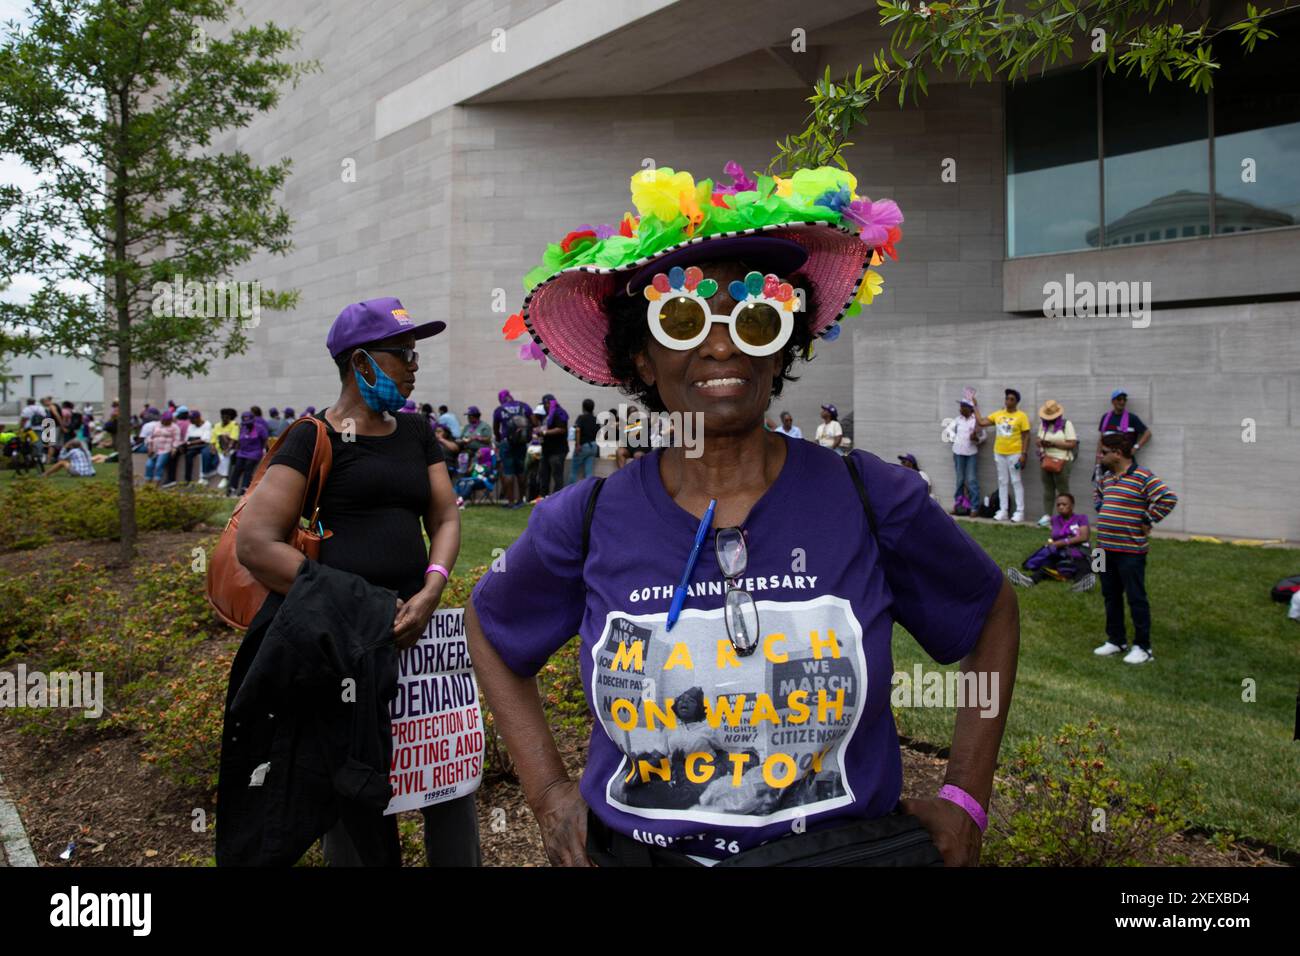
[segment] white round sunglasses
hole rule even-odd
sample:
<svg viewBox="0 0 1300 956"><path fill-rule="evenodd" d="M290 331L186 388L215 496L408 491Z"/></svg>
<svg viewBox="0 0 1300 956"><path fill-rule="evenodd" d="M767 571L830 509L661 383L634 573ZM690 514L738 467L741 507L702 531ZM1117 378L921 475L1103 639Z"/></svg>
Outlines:
<svg viewBox="0 0 1300 956"><path fill-rule="evenodd" d="M658 273L643 291L649 303L647 317L650 330L656 341L670 349L683 351L695 348L704 342L715 322L725 323L736 348L749 356L762 357L779 352L789 341L800 300L792 286L775 276L752 272L729 285L728 292L737 303L729 314L720 315L712 313L707 302L718 290L717 281L705 278L697 266L674 267L667 273Z"/></svg>

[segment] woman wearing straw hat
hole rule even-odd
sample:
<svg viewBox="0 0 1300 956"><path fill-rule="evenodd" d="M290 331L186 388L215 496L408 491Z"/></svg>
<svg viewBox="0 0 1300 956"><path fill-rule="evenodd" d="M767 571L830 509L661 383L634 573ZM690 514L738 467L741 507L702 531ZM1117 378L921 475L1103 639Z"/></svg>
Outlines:
<svg viewBox="0 0 1300 956"><path fill-rule="evenodd" d="M1069 476L1078 442L1073 424L1065 417L1063 408L1055 399L1049 399L1038 410L1040 422L1036 439L1042 472L1044 513L1037 523L1041 526L1049 525L1055 509L1056 499L1063 494L1069 494Z"/></svg>
<svg viewBox="0 0 1300 956"><path fill-rule="evenodd" d="M506 324L506 336L532 335L522 355L548 358L587 383L620 387L644 409L703 424L696 447L659 447L608 477L569 485L535 508L526 531L480 581L465 615L474 665L554 864L564 865L760 865L806 863L974 864L978 857L996 758L1014 678L1019 626L1015 598L995 563L931 500L920 476L859 450L846 455L764 429L765 414L800 360L880 291L880 276L867 267L893 251L902 217L894 203L857 197L855 177L837 168L802 169L789 179L749 178L734 164L729 187L663 168L633 175L633 204L620 226L581 227L548 249L543 265L527 276L525 309ZM959 706L945 786L932 797L902 801L900 749L890 707L892 624L901 622L935 659L996 676L997 715L981 720L977 707ZM533 677L575 632L581 636L582 681L595 721L581 783L570 780L544 716Z"/></svg>

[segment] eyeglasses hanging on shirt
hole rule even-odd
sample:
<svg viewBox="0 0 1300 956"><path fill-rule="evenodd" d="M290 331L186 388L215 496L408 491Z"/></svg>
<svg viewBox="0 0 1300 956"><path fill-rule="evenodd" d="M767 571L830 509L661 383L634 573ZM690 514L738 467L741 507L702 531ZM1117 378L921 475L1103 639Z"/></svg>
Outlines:
<svg viewBox="0 0 1300 956"><path fill-rule="evenodd" d="M739 527L718 528L715 538L715 551L719 567L726 581L726 595L724 607L724 618L729 638L738 655L747 656L753 653L758 644L759 630L758 612L751 594L739 586L739 579L747 570L747 551L744 531Z"/></svg>

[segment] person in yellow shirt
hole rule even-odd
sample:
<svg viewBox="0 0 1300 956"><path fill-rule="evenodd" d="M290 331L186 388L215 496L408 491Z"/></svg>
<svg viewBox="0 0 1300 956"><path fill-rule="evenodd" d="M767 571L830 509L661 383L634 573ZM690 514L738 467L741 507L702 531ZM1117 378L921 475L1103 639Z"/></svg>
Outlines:
<svg viewBox="0 0 1300 956"><path fill-rule="evenodd" d="M214 425L211 432L211 442L214 450L220 456L217 472L221 477L218 489L225 489L228 483L231 460L239 435L239 427L236 408L222 408L220 412L221 420L220 424Z"/></svg>
<svg viewBox="0 0 1300 956"><path fill-rule="evenodd" d="M1007 520L1010 502L1009 485L1014 491L1015 509L1011 519L1014 523L1024 521L1024 506L1023 469L1027 459L1027 450L1031 426L1027 415L1018 408L1021 397L1017 389L1009 388L1005 390L1005 407L984 418L976 403L975 411L980 427L994 426L996 433L994 453L999 485L999 509L995 515L995 520Z"/></svg>

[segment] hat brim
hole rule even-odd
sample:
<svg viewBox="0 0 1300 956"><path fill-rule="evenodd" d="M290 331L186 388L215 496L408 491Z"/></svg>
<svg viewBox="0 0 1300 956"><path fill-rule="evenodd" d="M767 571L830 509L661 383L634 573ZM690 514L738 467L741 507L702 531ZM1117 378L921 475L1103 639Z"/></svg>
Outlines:
<svg viewBox="0 0 1300 956"><path fill-rule="evenodd" d="M1064 412L1064 409L1059 409L1055 414L1050 414L1045 411L1045 406L1039 408L1038 413L1039 418L1045 421L1053 421L1063 416Z"/></svg>
<svg viewBox="0 0 1300 956"><path fill-rule="evenodd" d="M440 333L446 329L446 322L436 320L416 326L413 330L414 336L417 340L434 336Z"/></svg>
<svg viewBox="0 0 1300 956"><path fill-rule="evenodd" d="M544 353L568 372L589 384L607 386L622 384L610 371L605 344L609 320L605 305L610 297L640 282L642 287L660 270L720 258L737 258L786 276L797 270L811 288L818 310L809 320L813 336L831 326L851 306L874 251L852 230L826 222L792 222L691 239L617 268L580 266L560 271L537 285L526 297L522 313L524 324ZM790 263L797 261L801 252L804 260L791 270Z"/></svg>

